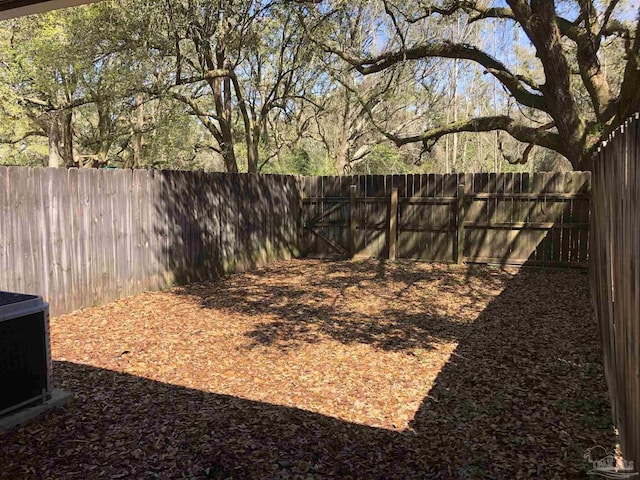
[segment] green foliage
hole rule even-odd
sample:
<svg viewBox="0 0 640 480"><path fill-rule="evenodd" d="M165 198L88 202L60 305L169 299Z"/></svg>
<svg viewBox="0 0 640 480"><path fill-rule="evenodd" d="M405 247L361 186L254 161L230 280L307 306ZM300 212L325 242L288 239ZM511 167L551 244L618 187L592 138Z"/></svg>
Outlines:
<svg viewBox="0 0 640 480"><path fill-rule="evenodd" d="M405 159L401 156L397 149L384 144L374 146L369 154L361 161L354 165L353 170L353 174L402 174L411 173L413 169L412 165L407 164Z"/></svg>
<svg viewBox="0 0 640 480"><path fill-rule="evenodd" d="M305 176L311 175L312 171L312 166L311 159L308 152L304 149L300 149L292 153L291 160L290 162L293 169L299 174Z"/></svg>
<svg viewBox="0 0 640 480"><path fill-rule="evenodd" d="M288 174L308 176L325 175L335 175L334 169L335 163L333 159L327 156L323 150L312 144L305 146L293 151L287 150L282 150L278 156L267 163L261 172L267 173Z"/></svg>
<svg viewBox="0 0 640 480"><path fill-rule="evenodd" d="M239 170L310 175L351 173L370 174L466 171L558 171L571 167L559 155L535 146L526 165L510 165L502 156L495 132L471 132L441 137L429 152L422 152L420 143L399 148L384 135L413 136L433 127L469 117L502 114L541 125L549 120L529 108L517 107L485 70L472 63L449 58L423 58L369 75L360 75L351 65L321 50L319 42L326 39L356 56L372 56L398 47L397 30L386 9L394 3L326 1L321 6L287 2L207 0L156 2L141 0L111 0L3 22L0 40L0 164L46 165L51 155L48 144L58 148L66 166L82 164L220 170L229 167L227 145ZM475 46L497 57L506 56L506 64L517 73L544 84L544 73L533 49L515 35L516 27L488 32L477 22L467 23L466 13L458 13L405 26L407 45L442 38ZM601 48L601 60L614 94L619 91L626 62L624 42L613 38ZM577 74L570 78L577 107L591 120L591 99ZM501 133L504 153L517 161L525 145ZM225 78L203 78L204 71L232 70ZM419 5L408 4L396 11L409 15L420 15ZM566 48L572 70L579 70L575 49ZM601 136L604 125L592 124L588 135Z"/></svg>

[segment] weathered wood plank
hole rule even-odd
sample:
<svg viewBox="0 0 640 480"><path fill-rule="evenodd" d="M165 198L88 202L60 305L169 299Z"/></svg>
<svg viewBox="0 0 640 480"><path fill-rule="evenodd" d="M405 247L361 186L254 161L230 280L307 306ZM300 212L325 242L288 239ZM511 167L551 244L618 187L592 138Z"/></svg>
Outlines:
<svg viewBox="0 0 640 480"><path fill-rule="evenodd" d="M619 433L619 441L625 460L640 461L640 363L640 326L638 320L640 312L640 224L638 211L640 207L640 172L637 164L640 159L640 117L636 114L610 136L608 141L603 145L593 163L590 237L586 238L579 233L570 243L580 259L586 255L586 250L590 249L590 274L594 308L598 320L604 355L605 372L610 394L614 421ZM572 217L583 221L589 212L580 202L574 201ZM574 189L585 189L586 178L574 178L574 182L579 183Z"/></svg>
<svg viewBox="0 0 640 480"><path fill-rule="evenodd" d="M10 189L8 175L8 168L4 166L0 166L0 255L0 289L7 290L11 289L12 281L10 278L12 271L9 267L9 260L10 256L9 249L9 227L12 217L9 201Z"/></svg>
<svg viewBox="0 0 640 480"><path fill-rule="evenodd" d="M356 253L356 246L357 224L357 212L356 193L357 185L350 185L349 190L350 194L349 199L349 226L348 249L349 256L353 258Z"/></svg>
<svg viewBox="0 0 640 480"><path fill-rule="evenodd" d="M389 252L390 195L394 186L398 191L396 258L453 261L457 258L457 185L464 180L467 229L462 253L471 259L508 257L512 260L537 260L519 255L522 235L545 235L546 231L560 229L559 258L546 260L583 264L587 257L588 187L544 192L531 191L507 175L493 176L495 187L491 191L489 175L418 175L331 177L314 179L279 176L232 175L180 172L85 170L41 170L17 168L15 184L8 169L0 168L0 211L5 218L0 227L0 288L31 289L45 293L59 312L99 303L140 291L165 287L173 283L206 279L227 271L250 268L278 258L288 258L296 249L300 207L306 221L323 212L329 212L317 224L326 240L306 231L309 253L330 253L349 249L349 203L335 209L331 199L349 199L349 185L356 185L355 214L358 224L354 238L357 252L387 256ZM503 231L510 235L508 243L487 241L487 237ZM547 218L548 210L539 206L546 201L564 213ZM564 236L566 227L576 233L576 254L572 235ZM301 200L299 183L310 198ZM577 186L586 184L575 176L571 177ZM32 194L12 194L16 188Z"/></svg>
<svg viewBox="0 0 640 480"><path fill-rule="evenodd" d="M65 311L74 310L75 308L73 300L73 279L75 272L73 258L75 254L75 245L73 237L73 218L75 214L74 207L77 197L75 199L72 193L72 186L70 180L70 170L60 169L62 176L60 184L62 200L60 212L61 238L60 248L63 254L61 258L61 276L63 280L65 303Z"/></svg>
<svg viewBox="0 0 640 480"><path fill-rule="evenodd" d="M478 193L466 195L468 199L508 199L514 201L521 201L525 202L531 200L565 200L569 201L577 198L578 199L588 200L590 198L588 194L582 193L565 193L561 192L549 193L513 193L503 192L501 193ZM572 178L582 172L567 172L566 175ZM503 174L506 175L529 175L524 173L522 174Z"/></svg>
<svg viewBox="0 0 640 480"><path fill-rule="evenodd" d="M407 223L414 225L416 221L423 222L427 228L426 234L421 236L415 235L415 241L413 247L413 258L430 261L433 261L438 247L438 238L435 230L438 226L438 213L434 207L437 203L427 203L421 209L418 204L413 208L415 221ZM420 192L418 196L425 197L429 199L436 199L438 195L437 189L438 185L436 174L426 174L418 176L419 186L418 191ZM408 228L407 231L413 231Z"/></svg>
<svg viewBox="0 0 640 480"><path fill-rule="evenodd" d="M388 259L392 261L396 259L397 227L398 198L398 191L397 187L393 187L391 193L390 197L389 216L389 230Z"/></svg>
<svg viewBox="0 0 640 480"><path fill-rule="evenodd" d="M10 251L13 274L13 281L16 286L18 291L25 291L27 282L25 278L25 264L30 254L30 247L24 236L23 232L25 225L25 216L28 220L28 212L25 207L26 186L27 176L21 174L22 170L18 167L9 167L9 182L12 189L10 199L11 209L13 213L13 218L11 224L11 241L12 251Z"/></svg>
<svg viewBox="0 0 640 480"><path fill-rule="evenodd" d="M457 233L456 242L456 262L460 265L464 262L465 226L464 228L465 218L465 186L461 184L457 188L458 198L456 216Z"/></svg>
<svg viewBox="0 0 640 480"><path fill-rule="evenodd" d="M443 248L439 260L446 262L456 262L456 235L455 231L456 225L456 212L455 203L450 203L437 207L442 211L443 227L449 227L450 231L443 236ZM441 198L448 197L455 197L457 192L458 174L448 174L443 176L443 186Z"/></svg>
<svg viewBox="0 0 640 480"><path fill-rule="evenodd" d="M552 248L551 261L561 261L562 251L562 229L558 229L551 232L550 233L552 240ZM552 221L557 222L562 222L562 218L564 209L564 205L553 198L550 198L552 203L551 211L552 217ZM565 176L561 173L553 173L551 180L551 186L553 193L557 194L562 191L563 187L562 181Z"/></svg>
<svg viewBox="0 0 640 480"><path fill-rule="evenodd" d="M29 196L31 200L28 209L28 215L29 242L31 254L29 270L28 274L32 277L27 286L29 290L28 293L34 293L38 294L45 290L45 284L43 276L41 272L41 266L44 262L43 258L45 249L42 242L44 233L41 229L43 211L42 206L43 198L42 185L43 169L39 168L34 168L29 171L29 175L30 181L27 186L28 192L32 192ZM0 268L3 263L0 259ZM3 283L0 280L0 289ZM2 234L0 229L0 239Z"/></svg>
<svg viewBox="0 0 640 480"><path fill-rule="evenodd" d="M502 230L506 229L519 230L525 229L536 230L559 230L569 228L588 230L590 225L589 223L574 223L552 222L496 222L492 221L488 222L477 222L465 221L465 227L474 228L491 229ZM501 251L501 249L496 249L496 251Z"/></svg>

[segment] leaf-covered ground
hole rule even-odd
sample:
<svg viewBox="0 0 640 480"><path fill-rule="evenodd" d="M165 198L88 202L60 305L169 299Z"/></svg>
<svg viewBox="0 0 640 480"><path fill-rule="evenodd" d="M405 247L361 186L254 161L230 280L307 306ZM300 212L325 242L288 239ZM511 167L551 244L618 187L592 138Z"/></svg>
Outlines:
<svg viewBox="0 0 640 480"><path fill-rule="evenodd" d="M75 394L67 406L0 437L0 477L49 479L188 478L200 479L451 478L583 478L589 466L582 457L587 448L600 444L610 449L614 444L596 327L591 311L586 273L578 270L503 269L373 261L329 262L307 260L276 263L257 271L233 275L213 282L142 295L52 319L51 330L56 385Z"/></svg>

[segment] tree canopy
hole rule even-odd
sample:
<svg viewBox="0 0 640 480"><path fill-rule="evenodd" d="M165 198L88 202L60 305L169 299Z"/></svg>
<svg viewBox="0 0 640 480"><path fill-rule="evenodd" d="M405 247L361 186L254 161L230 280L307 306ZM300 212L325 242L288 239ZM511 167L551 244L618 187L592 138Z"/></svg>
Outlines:
<svg viewBox="0 0 640 480"><path fill-rule="evenodd" d="M228 171L313 173L522 170L561 168L563 158L573 169L588 169L597 144L640 106L640 48L638 7L623 0L507 0L503 2L447 0L443 2L357 1L215 0L110 0L95 4L3 22L0 45L0 162L60 166L101 166L199 168Z"/></svg>
<svg viewBox="0 0 640 480"><path fill-rule="evenodd" d="M572 2L559 2L551 0L506 0L507 6L492 6L482 2L462 0L442 3L395 4L384 0L385 11L395 27L394 37L381 52L355 51L343 48L338 42L317 40L324 49L342 58L363 75L370 75L390 69L407 62L436 58L459 60L476 64L498 81L506 93L520 108L522 119L503 114L483 116L473 115L459 121L430 128L416 135L403 136L389 132L386 136L397 145L418 142L428 145L446 135L458 132L479 132L501 130L527 145L538 145L560 153L569 160L574 168L588 169L590 160L599 142L640 107L640 39L637 34L640 17L637 12L616 14L622 2L614 0L604 3L587 0ZM461 17L467 24L495 20L509 24L523 33L527 44L535 55L537 67L534 75L513 71L506 63L477 45L423 34L419 31L429 31L433 16L443 19ZM607 47L621 57L615 60L618 71L608 75L603 62ZM318 14L320 23L332 14Z"/></svg>

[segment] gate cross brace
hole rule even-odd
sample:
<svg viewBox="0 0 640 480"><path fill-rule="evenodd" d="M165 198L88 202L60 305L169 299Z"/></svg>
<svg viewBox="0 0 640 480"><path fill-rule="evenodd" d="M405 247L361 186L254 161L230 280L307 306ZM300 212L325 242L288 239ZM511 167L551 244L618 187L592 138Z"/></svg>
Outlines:
<svg viewBox="0 0 640 480"><path fill-rule="evenodd" d="M318 221L331 214L338 210L344 206L349 204L349 201L343 201L336 204L332 207L325 211L317 215L304 224L305 228L313 228Z"/></svg>
<svg viewBox="0 0 640 480"><path fill-rule="evenodd" d="M314 234L323 240L337 252L346 256L348 254L347 250L335 241L314 228L319 221L338 210L344 206L349 204L349 201L342 201L317 215L304 224L304 229Z"/></svg>

